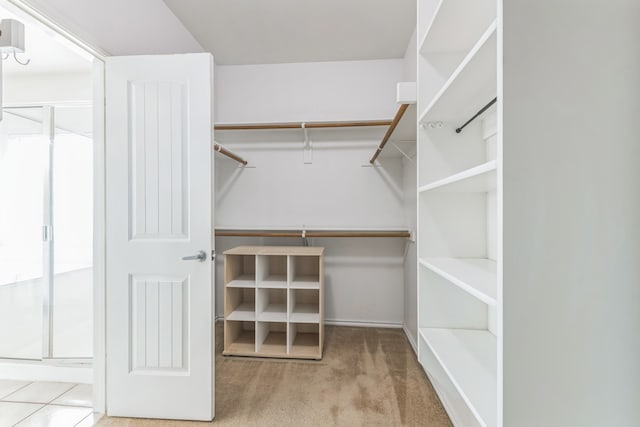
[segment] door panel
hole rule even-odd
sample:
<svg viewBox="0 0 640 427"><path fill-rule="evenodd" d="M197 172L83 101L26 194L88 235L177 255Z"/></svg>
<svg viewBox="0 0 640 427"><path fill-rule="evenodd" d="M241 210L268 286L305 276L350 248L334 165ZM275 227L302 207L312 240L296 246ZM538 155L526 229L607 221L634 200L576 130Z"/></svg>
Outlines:
<svg viewBox="0 0 640 427"><path fill-rule="evenodd" d="M212 208L212 86L212 58L209 54L115 57L106 61L106 106L107 282L107 415L178 419L209 420L213 418L214 346L212 261L208 255L204 260L182 260L203 251L209 255L213 249Z"/></svg>

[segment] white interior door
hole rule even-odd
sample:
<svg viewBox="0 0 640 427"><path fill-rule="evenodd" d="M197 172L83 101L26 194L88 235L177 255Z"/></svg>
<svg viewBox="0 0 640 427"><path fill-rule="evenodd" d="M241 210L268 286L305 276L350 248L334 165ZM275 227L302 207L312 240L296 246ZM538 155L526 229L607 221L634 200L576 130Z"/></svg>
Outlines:
<svg viewBox="0 0 640 427"><path fill-rule="evenodd" d="M106 373L106 413L112 416L200 420L211 420L214 415L214 288L211 255L213 248L213 210L212 206L213 58L208 54L114 57L106 60ZM183 259L187 257L195 258L200 252L202 259Z"/></svg>

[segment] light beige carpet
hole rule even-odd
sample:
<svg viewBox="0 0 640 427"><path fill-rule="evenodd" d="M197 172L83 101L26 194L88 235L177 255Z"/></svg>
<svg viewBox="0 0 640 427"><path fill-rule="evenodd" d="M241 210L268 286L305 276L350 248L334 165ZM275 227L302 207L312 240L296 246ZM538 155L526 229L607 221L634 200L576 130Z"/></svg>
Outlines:
<svg viewBox="0 0 640 427"><path fill-rule="evenodd" d="M103 418L97 425L101 427L122 427L155 426L164 427L187 426L289 426L293 427L312 426L451 426L448 417L408 343L403 331L399 329L338 327L326 327L324 358L320 361L280 360L231 357L222 356L222 325L218 323L216 353L216 417L213 423L112 418Z"/></svg>

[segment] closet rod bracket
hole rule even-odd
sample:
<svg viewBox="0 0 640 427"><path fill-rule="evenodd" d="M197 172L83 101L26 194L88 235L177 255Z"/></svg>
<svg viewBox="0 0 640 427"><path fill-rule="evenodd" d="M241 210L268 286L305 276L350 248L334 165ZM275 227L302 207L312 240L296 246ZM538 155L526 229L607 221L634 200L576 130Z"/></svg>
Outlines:
<svg viewBox="0 0 640 427"><path fill-rule="evenodd" d="M313 144L308 134L308 128L306 122L302 122L301 126L302 130L303 128L304 134L303 160L304 164L313 164L313 151L312 153Z"/></svg>

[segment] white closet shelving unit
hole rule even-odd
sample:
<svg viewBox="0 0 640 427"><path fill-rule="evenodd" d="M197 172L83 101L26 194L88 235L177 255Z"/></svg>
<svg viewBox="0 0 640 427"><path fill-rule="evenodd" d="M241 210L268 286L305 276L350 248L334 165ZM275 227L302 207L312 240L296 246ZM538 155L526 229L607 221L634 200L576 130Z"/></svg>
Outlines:
<svg viewBox="0 0 640 427"><path fill-rule="evenodd" d="M418 319L419 329L418 356L455 425L493 427L499 424L498 356L499 328L498 243L498 212L500 188L495 105L458 133L457 129L498 95L496 0L418 0L418 212Z"/></svg>

